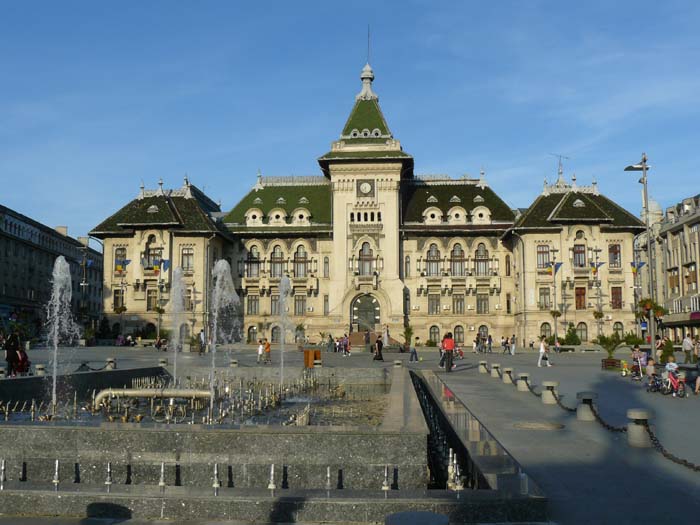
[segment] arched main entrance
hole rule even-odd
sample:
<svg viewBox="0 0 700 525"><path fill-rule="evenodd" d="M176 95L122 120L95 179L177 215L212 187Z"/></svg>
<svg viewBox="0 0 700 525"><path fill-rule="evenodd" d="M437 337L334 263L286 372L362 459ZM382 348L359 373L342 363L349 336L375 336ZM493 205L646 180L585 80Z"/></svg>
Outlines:
<svg viewBox="0 0 700 525"><path fill-rule="evenodd" d="M374 331L376 326L380 321L380 305L378 300L373 296L369 294L364 294L355 298L352 303L351 310L351 322L354 327L355 325L360 332L365 330Z"/></svg>

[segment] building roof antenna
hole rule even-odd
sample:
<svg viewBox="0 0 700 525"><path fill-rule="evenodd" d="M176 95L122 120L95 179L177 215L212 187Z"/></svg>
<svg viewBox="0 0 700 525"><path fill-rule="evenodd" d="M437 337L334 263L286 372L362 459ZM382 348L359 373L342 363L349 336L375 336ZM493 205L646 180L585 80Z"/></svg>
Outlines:
<svg viewBox="0 0 700 525"><path fill-rule="evenodd" d="M367 62L369 65L370 59L370 24L368 24L367 33Z"/></svg>

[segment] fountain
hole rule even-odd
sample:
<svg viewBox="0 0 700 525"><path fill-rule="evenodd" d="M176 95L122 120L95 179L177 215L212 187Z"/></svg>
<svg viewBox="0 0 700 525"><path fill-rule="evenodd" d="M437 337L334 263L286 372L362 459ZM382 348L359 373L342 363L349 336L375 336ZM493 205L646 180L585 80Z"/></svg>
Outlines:
<svg viewBox="0 0 700 525"><path fill-rule="evenodd" d="M58 256L55 261L52 276L52 294L46 308L48 332L48 343L52 350L52 414L56 416L57 396L56 388L58 372L58 345L62 338L70 342L79 338L79 329L73 320L71 310L72 284L69 265L63 256Z"/></svg>
<svg viewBox="0 0 700 525"><path fill-rule="evenodd" d="M290 279L286 274L280 279L279 288L279 312L281 329L280 352L280 388L282 388L284 384L284 360L286 332L289 324L287 306L287 299L293 292Z"/></svg>
<svg viewBox="0 0 700 525"><path fill-rule="evenodd" d="M180 327L186 322L185 315L185 285L183 273L181 266L174 269L171 291L170 304L172 319L172 334L173 370L172 379L174 386L178 386L178 375L177 368L178 354L181 350L183 343L183 335Z"/></svg>
<svg viewBox="0 0 700 525"><path fill-rule="evenodd" d="M233 336L232 330L227 332L223 323L219 324L223 316L232 314L232 310L239 304L240 300L235 290L231 275L231 271L229 263L225 259L221 259L216 262L212 271L212 276L214 280L214 286L211 299L211 313L212 314L210 340L211 361L210 384L211 393L210 404L210 418L214 416L216 352L217 343L220 339L225 343L231 341Z"/></svg>

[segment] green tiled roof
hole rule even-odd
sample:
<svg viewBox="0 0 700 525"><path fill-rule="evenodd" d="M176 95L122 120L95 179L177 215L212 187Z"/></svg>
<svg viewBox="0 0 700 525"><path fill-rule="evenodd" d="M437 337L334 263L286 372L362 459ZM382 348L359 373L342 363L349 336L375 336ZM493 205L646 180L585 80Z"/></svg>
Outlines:
<svg viewBox="0 0 700 525"><path fill-rule="evenodd" d="M308 210L311 216L309 221L313 224L331 224L331 184L296 185L267 185L257 191L252 190L224 217L224 224L245 224L245 213L252 208L259 208L265 216L264 222L267 223L267 216L273 208L283 208L291 220L291 213L297 208L304 208ZM280 198L284 199L284 203L277 203ZM309 203L300 202L304 197Z"/></svg>
<svg viewBox="0 0 700 525"><path fill-rule="evenodd" d="M408 159L412 158L411 155L399 150L374 150L372 151L332 151L327 153L318 159L319 161L324 160L364 159Z"/></svg>
<svg viewBox="0 0 700 525"><path fill-rule="evenodd" d="M580 221L581 222L600 222L615 227L642 228L643 225L640 220L603 195L570 191L565 193L555 193L547 195L540 195L527 210L517 221L514 228L538 228L555 227L563 223ZM574 206L574 201L581 200L583 207Z"/></svg>
<svg viewBox="0 0 700 525"><path fill-rule="evenodd" d="M107 233L124 233L140 227L171 227L178 230L195 232L208 231L212 232L219 231L218 227L205 210L218 211L218 207L209 200L202 202L197 197L188 198L181 196L170 196L168 191L161 195L151 195L133 200L93 229L90 233L96 235Z"/></svg>
<svg viewBox="0 0 700 525"><path fill-rule="evenodd" d="M492 221L498 221L513 222L515 217L513 212L505 202L488 186L481 187L472 182L465 182L461 184L453 184L426 183L419 181L408 181L402 184L402 200L403 222L422 222L424 210L430 207L436 207L440 209L444 217L453 206L462 206L468 213L478 206L484 206L489 209ZM484 202L473 202L476 197L481 197Z"/></svg>
<svg viewBox="0 0 700 525"><path fill-rule="evenodd" d="M361 133L366 129L371 133L373 130L378 129L383 137L390 137L391 133L376 99L368 99L370 100L359 99L356 102L344 127L342 133L342 138L350 137L353 130L356 130Z"/></svg>

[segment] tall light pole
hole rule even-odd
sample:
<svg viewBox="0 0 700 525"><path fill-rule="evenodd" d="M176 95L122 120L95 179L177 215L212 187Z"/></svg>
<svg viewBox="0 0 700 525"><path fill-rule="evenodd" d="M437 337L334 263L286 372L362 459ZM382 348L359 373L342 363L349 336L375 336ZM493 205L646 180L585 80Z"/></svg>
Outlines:
<svg viewBox="0 0 700 525"><path fill-rule="evenodd" d="M557 272L556 263L556 256L559 251L558 249L551 249L550 252L552 255L552 261L551 263L553 279L553 309L557 311L557 295L556 276ZM558 317L554 317L554 344L556 349L558 338L557 326L558 324Z"/></svg>
<svg viewBox="0 0 700 525"><path fill-rule="evenodd" d="M600 276L599 271L599 258L602 251L601 249L596 247L593 251L595 258L595 279L594 284L597 289L597 305L598 317L597 321L598 337L602 336L603 315L602 308L602 293Z"/></svg>
<svg viewBox="0 0 700 525"><path fill-rule="evenodd" d="M647 249L647 263L649 275L649 295L653 303L656 303L656 298L653 267L654 267L654 256L652 250L651 227L650 220L647 177L647 171L651 168L647 164L647 156L643 152L641 163L627 166L623 171L642 171L642 177L639 181L643 186L643 195L645 218ZM651 355L654 356L654 350L656 330L656 318L652 309L649 319L649 330Z"/></svg>

